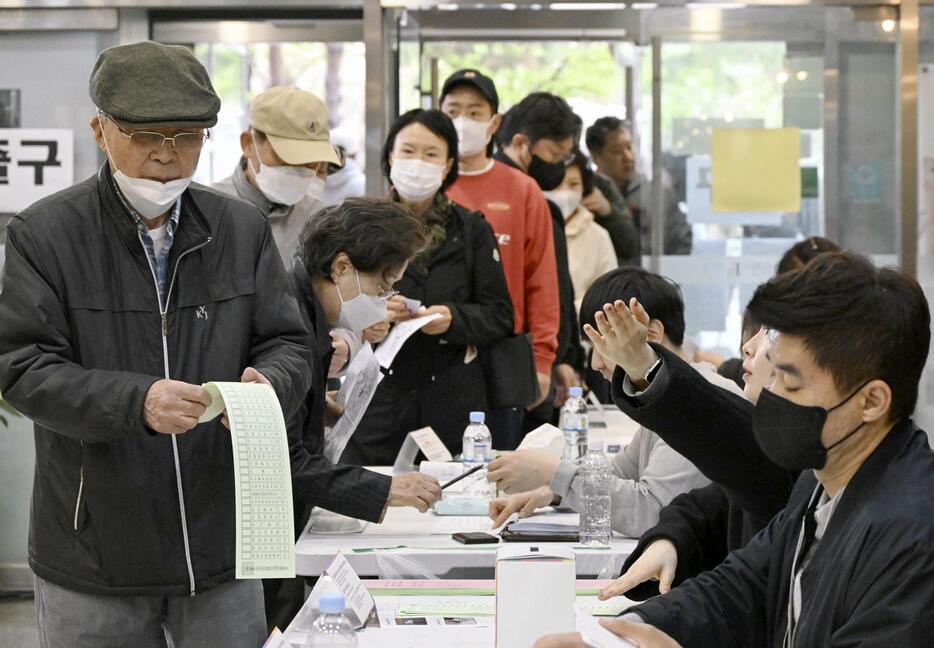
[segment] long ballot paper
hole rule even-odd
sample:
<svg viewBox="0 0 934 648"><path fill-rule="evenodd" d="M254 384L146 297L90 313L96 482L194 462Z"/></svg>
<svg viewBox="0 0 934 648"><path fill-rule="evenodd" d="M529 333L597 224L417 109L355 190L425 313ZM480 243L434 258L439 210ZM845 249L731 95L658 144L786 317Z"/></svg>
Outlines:
<svg viewBox="0 0 934 648"><path fill-rule="evenodd" d="M326 430L324 452L325 456L333 463L337 463L350 438L362 419L383 377L372 347L369 343L365 343L354 357L348 368L343 384L336 398L336 403L344 408L344 413L330 430Z"/></svg>
<svg viewBox="0 0 934 648"><path fill-rule="evenodd" d="M375 355L381 367L388 369L407 340L417 332L430 323L440 318L442 314L436 313L428 316L421 316L395 324L389 334L376 350Z"/></svg>
<svg viewBox="0 0 934 648"><path fill-rule="evenodd" d="M293 578L295 574L294 539L290 462L285 423L277 397L272 387L258 383L211 382L203 386L212 398L212 404L201 417L200 422L210 421L225 410L229 421L232 445L235 485L236 534L236 578Z"/></svg>

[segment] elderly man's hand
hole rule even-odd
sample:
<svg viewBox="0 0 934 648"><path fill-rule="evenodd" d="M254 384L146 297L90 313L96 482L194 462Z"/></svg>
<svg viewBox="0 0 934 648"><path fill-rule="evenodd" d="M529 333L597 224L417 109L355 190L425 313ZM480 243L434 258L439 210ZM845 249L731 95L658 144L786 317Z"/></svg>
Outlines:
<svg viewBox="0 0 934 648"><path fill-rule="evenodd" d="M595 313L596 330L587 323L583 330L600 354L622 368L632 381L641 381L657 359L657 355L648 343L650 317L636 298L632 298L628 306L624 301L618 300L613 304L606 304L601 312Z"/></svg>
<svg viewBox="0 0 934 648"><path fill-rule="evenodd" d="M197 426L199 418L211 404L212 398L201 386L168 379L163 379L153 383L147 393L143 405L144 423L151 429L162 434L182 434Z"/></svg>
<svg viewBox="0 0 934 648"><path fill-rule="evenodd" d="M389 494L388 507L413 507L423 513L442 497L440 485L436 478L417 472L393 475Z"/></svg>
<svg viewBox="0 0 934 648"><path fill-rule="evenodd" d="M488 481L497 483L498 488L508 494L531 491L541 486L548 486L553 478L560 462L536 450L526 449L516 451L505 455L494 460L488 465L487 474Z"/></svg>

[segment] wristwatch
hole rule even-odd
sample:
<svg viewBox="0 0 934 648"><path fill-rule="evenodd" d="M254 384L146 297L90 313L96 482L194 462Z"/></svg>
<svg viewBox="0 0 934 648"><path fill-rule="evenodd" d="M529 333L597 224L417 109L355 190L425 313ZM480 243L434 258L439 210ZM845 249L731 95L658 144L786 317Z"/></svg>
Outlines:
<svg viewBox="0 0 934 648"><path fill-rule="evenodd" d="M662 363L661 357L657 357L655 362L651 365L642 378L635 380L630 379L634 388L640 392L645 391L650 385Z"/></svg>

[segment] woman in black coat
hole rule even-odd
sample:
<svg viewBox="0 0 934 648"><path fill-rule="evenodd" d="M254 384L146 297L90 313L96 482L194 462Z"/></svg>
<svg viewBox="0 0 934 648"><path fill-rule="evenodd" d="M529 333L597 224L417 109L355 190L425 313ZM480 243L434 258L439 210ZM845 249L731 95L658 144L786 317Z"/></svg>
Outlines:
<svg viewBox="0 0 934 648"><path fill-rule="evenodd" d="M469 412L488 410L487 392L477 348L493 343L512 332L513 312L493 231L481 216L449 201L443 191L457 179L457 133L450 119L439 111L412 110L394 122L383 151L383 169L393 186L392 198L409 207L424 222L430 233L428 246L412 260L396 287L400 294L389 301L390 321L396 323L416 317L437 314L441 316L410 338L397 355L342 456L342 461L364 465L392 465L408 432L430 425L453 454L460 452L462 435L469 421ZM412 300L419 301L424 309L411 312Z"/></svg>

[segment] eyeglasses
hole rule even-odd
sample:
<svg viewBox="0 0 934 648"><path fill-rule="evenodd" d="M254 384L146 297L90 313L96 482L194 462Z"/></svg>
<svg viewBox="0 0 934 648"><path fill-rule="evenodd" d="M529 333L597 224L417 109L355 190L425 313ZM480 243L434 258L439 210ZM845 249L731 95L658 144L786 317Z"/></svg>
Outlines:
<svg viewBox="0 0 934 648"><path fill-rule="evenodd" d="M199 152L208 136L210 131L183 132L171 137L166 136L160 133L147 131L134 131L126 132L113 118L106 116L108 120L112 123L120 134L129 139L131 144L141 149L152 150L161 148L167 142L171 142L176 151L183 153Z"/></svg>
<svg viewBox="0 0 934 648"><path fill-rule="evenodd" d="M346 151L342 146L336 145L333 147L340 160L339 164L328 163L327 168L327 174L331 175L336 173L343 169L346 164Z"/></svg>
<svg viewBox="0 0 934 648"><path fill-rule="evenodd" d="M394 296L399 294L398 290L388 289L379 284L377 284L378 293L377 297L382 300L388 300Z"/></svg>

